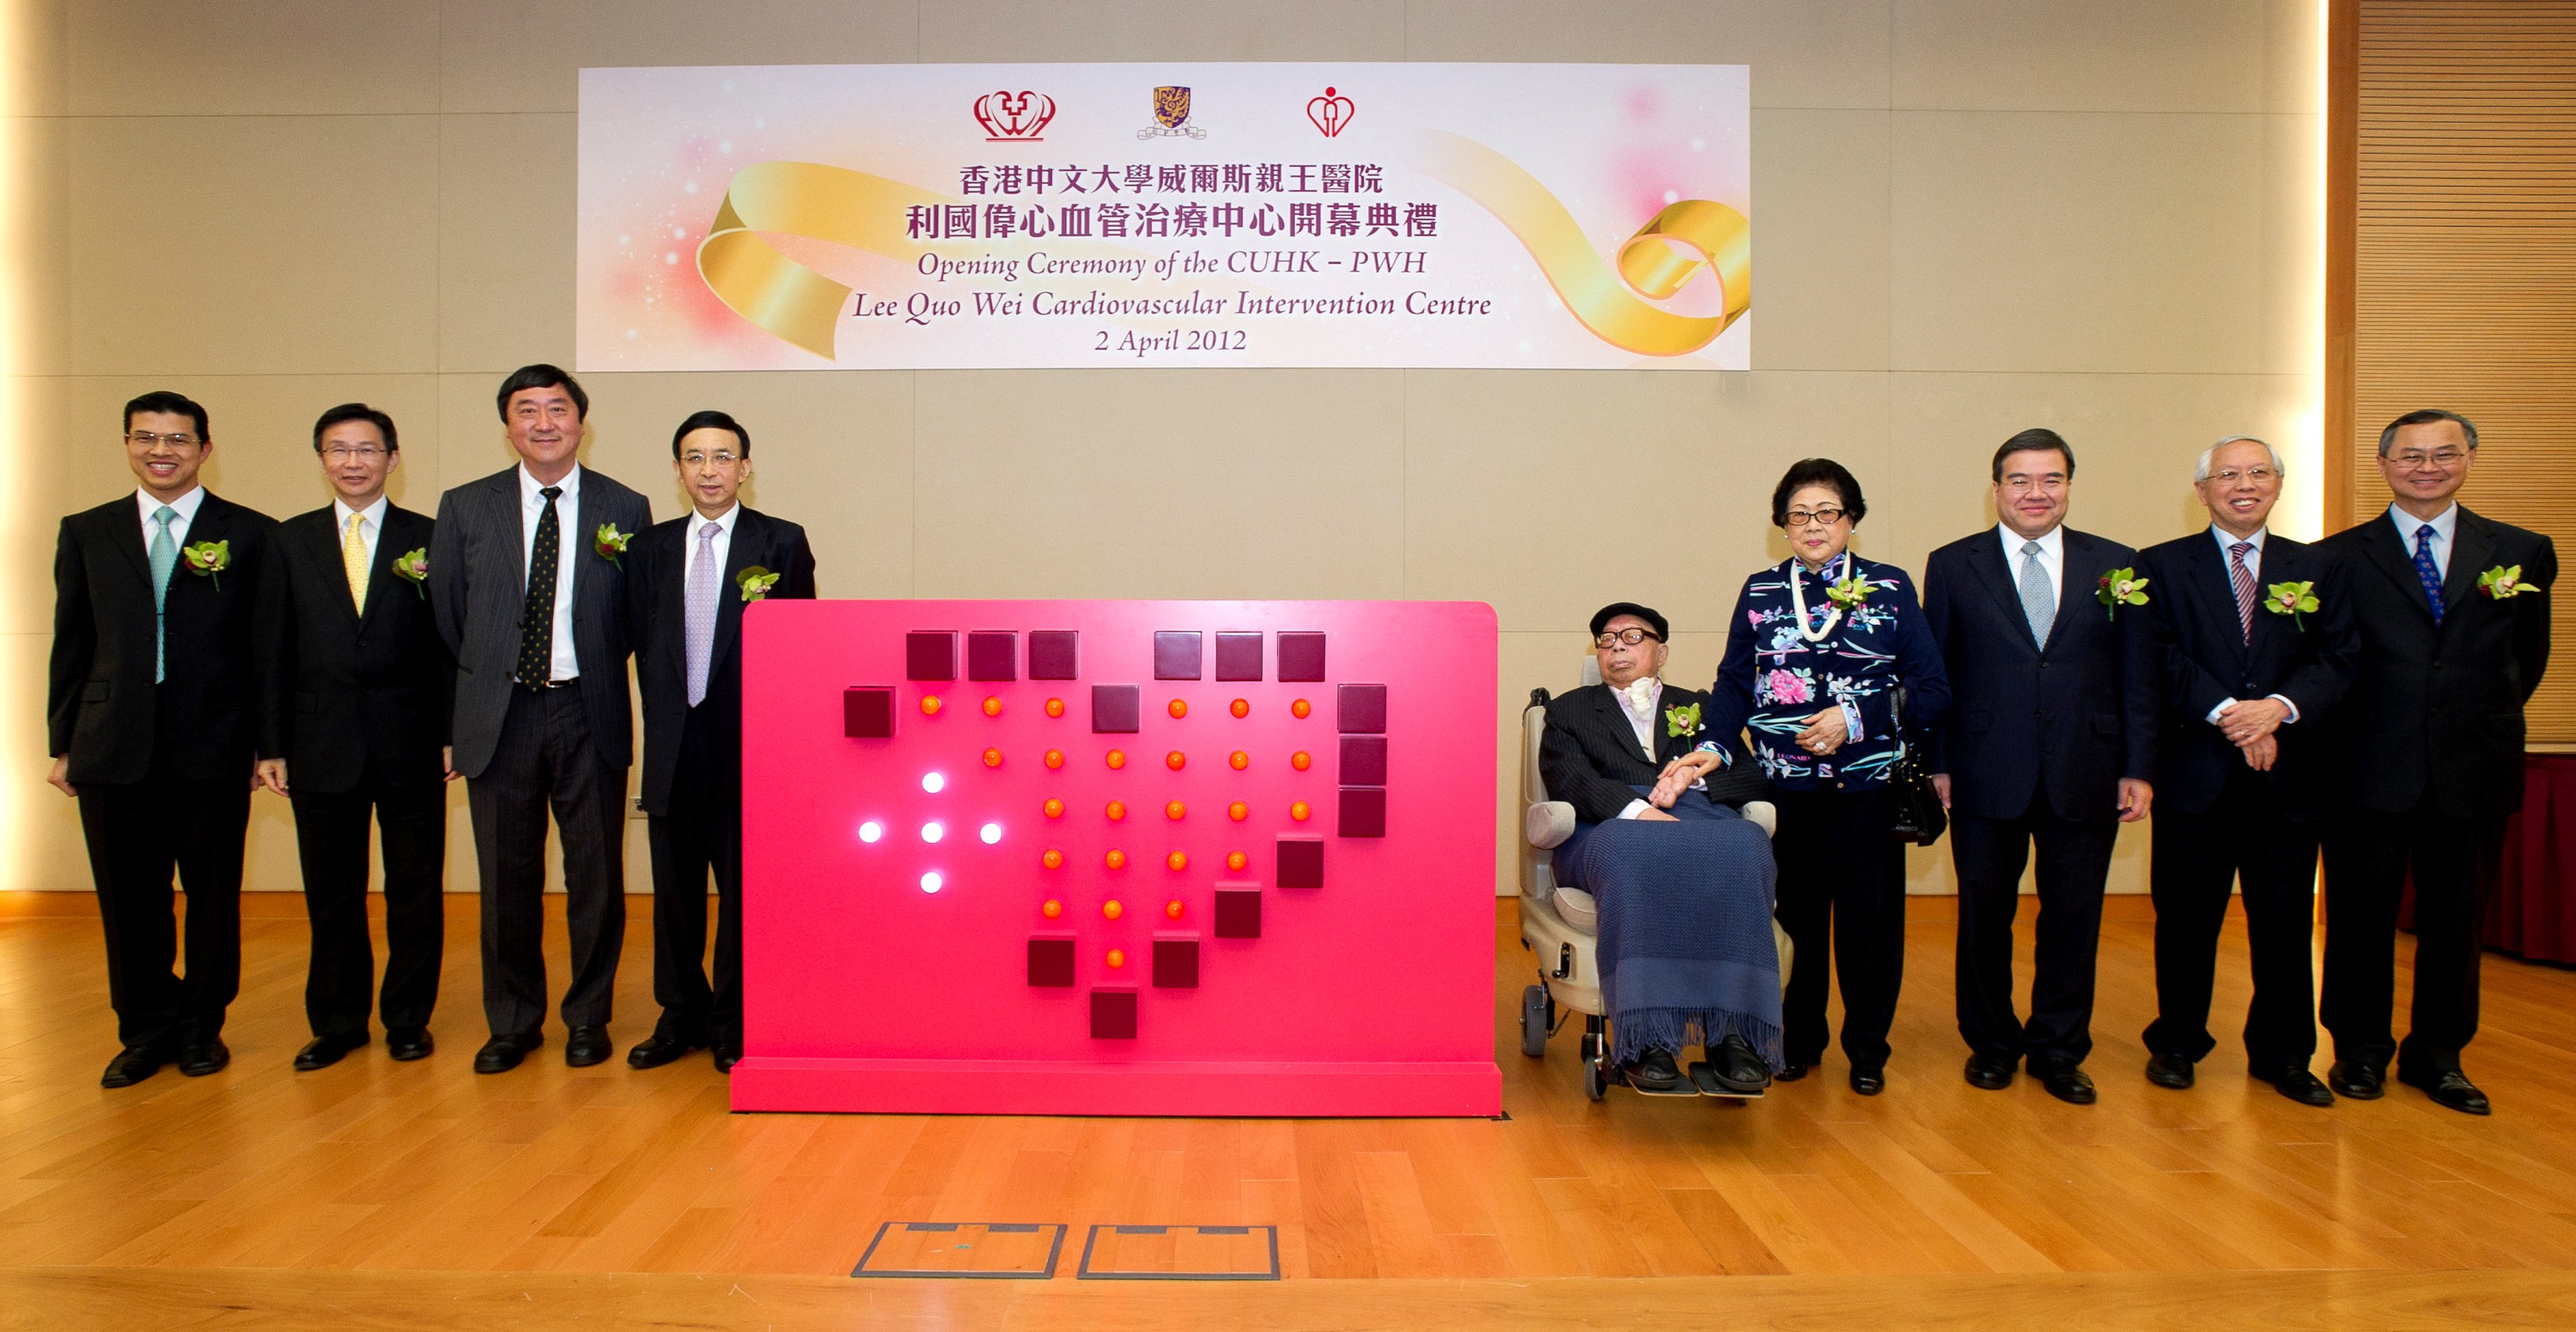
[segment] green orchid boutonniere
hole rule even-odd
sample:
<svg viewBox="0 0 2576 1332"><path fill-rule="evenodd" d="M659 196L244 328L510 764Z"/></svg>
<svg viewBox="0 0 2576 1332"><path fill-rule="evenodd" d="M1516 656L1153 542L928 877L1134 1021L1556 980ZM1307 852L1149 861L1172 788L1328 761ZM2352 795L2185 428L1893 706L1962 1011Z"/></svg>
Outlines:
<svg viewBox="0 0 2576 1332"><path fill-rule="evenodd" d="M622 556L632 538L632 534L620 532L613 522L600 525L595 535L595 551L622 571Z"/></svg>
<svg viewBox="0 0 2576 1332"><path fill-rule="evenodd" d="M2315 613L2321 606L2314 592L2313 581L2275 583L2267 587L2264 600L2270 613L2290 615L2299 629L2304 630L2303 613Z"/></svg>
<svg viewBox="0 0 2576 1332"><path fill-rule="evenodd" d="M413 586L417 595L425 600L425 584L428 568L425 548L416 548L396 557L393 563L393 572Z"/></svg>
<svg viewBox="0 0 2576 1332"><path fill-rule="evenodd" d="M2106 606L2106 618L2116 620L2117 611L2122 605L2139 606L2147 604L2149 599L2145 590L2150 580L2136 576L2135 568L2118 568L2105 573L2097 582L2097 600Z"/></svg>
<svg viewBox="0 0 2576 1332"><path fill-rule="evenodd" d="M230 567L229 541L201 541L184 547L181 553L184 563L196 575L210 578L219 592L220 574Z"/></svg>
<svg viewBox="0 0 2576 1332"><path fill-rule="evenodd" d="M770 589L780 581L782 575L759 566L749 566L736 575L741 598L746 604L764 599Z"/></svg>
<svg viewBox="0 0 2576 1332"><path fill-rule="evenodd" d="M2477 583L2478 593L2492 600L2501 600L2541 590L2536 586L2521 580L2521 565L2495 567L2480 574Z"/></svg>
<svg viewBox="0 0 2576 1332"><path fill-rule="evenodd" d="M1695 703L1684 706L1669 707L1664 713L1668 736L1677 738L1695 735L1701 727L1701 705Z"/></svg>
<svg viewBox="0 0 2576 1332"><path fill-rule="evenodd" d="M1854 609L1864 605L1870 592L1870 584L1864 576L1852 575L1830 584L1827 590L1828 599L1832 604L1848 609Z"/></svg>

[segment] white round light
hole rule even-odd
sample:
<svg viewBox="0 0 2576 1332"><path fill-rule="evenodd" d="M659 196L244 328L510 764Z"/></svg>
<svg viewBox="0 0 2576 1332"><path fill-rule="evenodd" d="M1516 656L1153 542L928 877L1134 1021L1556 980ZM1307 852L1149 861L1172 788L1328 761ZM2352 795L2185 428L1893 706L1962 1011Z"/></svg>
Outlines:
<svg viewBox="0 0 2576 1332"><path fill-rule="evenodd" d="M874 820L862 822L857 834L864 843L873 844L880 840L884 831L882 825Z"/></svg>
<svg viewBox="0 0 2576 1332"><path fill-rule="evenodd" d="M921 889L927 893L936 893L941 890L944 882L942 876L935 871L925 873L921 876L920 883Z"/></svg>
<svg viewBox="0 0 2576 1332"><path fill-rule="evenodd" d="M986 823L980 830L981 841L988 845L999 843L1002 835L1002 830L1000 825L996 823Z"/></svg>
<svg viewBox="0 0 2576 1332"><path fill-rule="evenodd" d="M932 793L939 793L944 788L944 777L940 773L932 772L924 775L921 785L925 792Z"/></svg>
<svg viewBox="0 0 2576 1332"><path fill-rule="evenodd" d="M945 833L943 827L939 822L934 821L923 824L921 831L921 837L927 843L936 843L940 841Z"/></svg>

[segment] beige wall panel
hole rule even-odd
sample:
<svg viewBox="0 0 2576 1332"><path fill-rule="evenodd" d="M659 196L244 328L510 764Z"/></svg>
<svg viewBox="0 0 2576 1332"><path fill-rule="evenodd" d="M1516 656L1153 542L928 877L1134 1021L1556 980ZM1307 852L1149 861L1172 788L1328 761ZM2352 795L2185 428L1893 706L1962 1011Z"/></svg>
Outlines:
<svg viewBox="0 0 2576 1332"><path fill-rule="evenodd" d="M1889 118L1882 110L1765 109L1752 116L1756 305L1754 363L1759 370L1884 370L1889 364L1890 297Z"/></svg>
<svg viewBox="0 0 2576 1332"><path fill-rule="evenodd" d="M2314 0L2159 0L2144 5L2131 0L1893 0L1893 105L1902 109L2167 112L2311 111L2316 106L2314 72L2284 68L2272 44L2280 38L2271 11L2300 6L2313 15ZM2303 36L2298 49L2313 67L2316 49Z"/></svg>
<svg viewBox="0 0 2576 1332"><path fill-rule="evenodd" d="M1600 604L1626 598L1654 605L1678 625L1706 629L1722 623L1746 574L1787 554L1769 520L1770 493L1789 461L1820 453L1840 458L1869 483L1887 470L1887 376L1877 374L1757 372L1748 375L1570 372L1508 375L1459 371L1414 371L1407 375L1406 596L1490 601L1506 630L1578 630Z"/></svg>
<svg viewBox="0 0 2576 1332"><path fill-rule="evenodd" d="M67 111L64 59L70 21L67 0L18 0L0 8L0 53L0 85L5 85L5 100L0 100L0 116L56 116Z"/></svg>
<svg viewBox="0 0 2576 1332"><path fill-rule="evenodd" d="M437 123L430 117L308 117L75 119L70 132L71 361L76 372L100 375L429 372L436 349Z"/></svg>
<svg viewBox="0 0 2576 1332"><path fill-rule="evenodd" d="M582 18L577 0L439 0L439 93L441 110L453 113L570 113L576 111Z"/></svg>
<svg viewBox="0 0 2576 1332"><path fill-rule="evenodd" d="M1893 364L1902 370L2018 370L2224 373L2260 364L2263 318L2253 307L2266 254L2261 213L2264 119L2256 116L1899 112L1893 116Z"/></svg>
<svg viewBox="0 0 2576 1332"><path fill-rule="evenodd" d="M1637 3L1566 4L1556 0L1415 0L1405 6L1405 59L1423 61L1666 63L1736 63L1753 65L1751 99L1754 107L1885 108L1888 104L1889 10L1884 0L1649 0Z"/></svg>
<svg viewBox="0 0 2576 1332"><path fill-rule="evenodd" d="M1231 0L1177 6L1155 0L1113 0L1075 5L1020 0L990 5L922 5L919 59L925 62L1159 61L1399 61L1405 56L1406 7L1369 0L1324 0L1294 5Z"/></svg>
<svg viewBox="0 0 2576 1332"><path fill-rule="evenodd" d="M66 496L57 513L90 507L136 488L120 439L122 404L142 392L164 388L182 393L207 407L215 450L200 476L205 486L226 498L278 518L320 507L331 499L312 448L311 425L324 409L344 402L364 401L392 414L401 433L403 460L387 488L397 504L427 513L434 509L440 460L436 379L427 375L339 376L274 375L270 376L79 377L62 381L63 431L78 460L79 491Z"/></svg>
<svg viewBox="0 0 2576 1332"><path fill-rule="evenodd" d="M902 373L810 373L599 374L583 381L593 396L592 422L600 437L619 440L617 477L648 495L657 518L677 517L687 510L668 455L671 433L690 413L704 409L725 410L752 434L754 475L743 496L750 506L805 526L816 554L820 595L835 598L907 597L913 594L913 376Z"/></svg>
<svg viewBox="0 0 2576 1332"><path fill-rule="evenodd" d="M1133 370L921 373L916 377L915 594L925 597L1379 598L1410 596L1404 568L1404 373L1391 371Z"/></svg>
<svg viewBox="0 0 2576 1332"><path fill-rule="evenodd" d="M2260 287L2231 298L2214 292L2219 304L2240 305L2259 322L2259 359L2248 368L2276 374L2315 375L2323 362L2324 267L2321 258L2323 196L2316 183L2320 125L2316 115L2268 115L2259 121L2263 137L2259 195L2242 205L2259 209ZM2305 432L2322 443L2322 419Z"/></svg>
<svg viewBox="0 0 2576 1332"><path fill-rule="evenodd" d="M62 261L69 245L69 123L65 119L25 117L0 121L0 170L7 170L15 187L7 197L8 216L0 220L5 229L6 259L18 306L16 327L0 332L17 346L15 362L4 369L14 373L61 374L71 369L63 332L72 321L70 268Z"/></svg>
<svg viewBox="0 0 2576 1332"><path fill-rule="evenodd" d="M51 632L25 633L0 633L0 689L13 704L0 718L0 741L8 745L6 762L0 762L0 890L88 891L92 885L76 803L46 782L49 769L45 705Z"/></svg>
<svg viewBox="0 0 2576 1332"><path fill-rule="evenodd" d="M142 116L399 114L437 111L439 0L80 0L71 5L67 55L68 102L73 115Z"/></svg>
<svg viewBox="0 0 2576 1332"><path fill-rule="evenodd" d="M907 0L739 0L719 5L697 0L578 0L577 66L894 63L918 60L918 28L933 5Z"/></svg>
<svg viewBox="0 0 2576 1332"><path fill-rule="evenodd" d="M0 630L0 634L50 634L53 597L51 571L60 517L74 509L103 501L114 478L107 468L122 456L112 419L85 438L75 438L65 426L64 380L42 377L0 379L0 438L18 442L22 483L0 492ZM13 711L41 720L43 694L40 676L38 690ZM41 753L31 745L18 752Z"/></svg>
<svg viewBox="0 0 2576 1332"><path fill-rule="evenodd" d="M520 365L538 361L573 364L576 136L571 114L452 114L440 117L438 197L438 359L443 372L490 371L497 377Z"/></svg>

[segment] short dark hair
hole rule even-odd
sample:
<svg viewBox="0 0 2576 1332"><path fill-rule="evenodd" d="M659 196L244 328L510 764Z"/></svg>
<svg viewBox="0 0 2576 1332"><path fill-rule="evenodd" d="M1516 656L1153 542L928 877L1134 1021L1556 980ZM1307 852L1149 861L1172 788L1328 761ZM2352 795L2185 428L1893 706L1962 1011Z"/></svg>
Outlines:
<svg viewBox="0 0 2576 1332"><path fill-rule="evenodd" d="M701 410L690 415L677 427L672 440L672 451L675 461L681 457L681 439L696 430L712 428L728 430L735 434L740 442L741 457L747 458L752 448L747 430L734 418L721 410Z"/></svg>
<svg viewBox="0 0 2576 1332"><path fill-rule="evenodd" d="M1834 460L1823 458L1810 458L1793 462L1775 489L1772 505L1772 520L1775 526L1786 529L1789 500L1797 490L1810 486L1826 486L1836 492L1848 517L1856 527L1866 513L1866 503L1859 484L1850 471Z"/></svg>
<svg viewBox="0 0 2576 1332"><path fill-rule="evenodd" d="M335 406L325 411L316 421L313 432L313 446L318 455L321 450L322 435L330 427L350 421L366 420L377 428L388 452L397 452L399 448L397 433L393 419L386 413L359 401Z"/></svg>
<svg viewBox="0 0 2576 1332"><path fill-rule="evenodd" d="M2467 447L2471 452L2478 448L2478 428L2467 418L2450 410L2429 408L2411 411L2397 418L2384 427L2379 436L2378 457L2388 457L2396 434L2402 427L2448 421L2458 424L2464 433Z"/></svg>
<svg viewBox="0 0 2576 1332"><path fill-rule="evenodd" d="M1591 634L1597 640L1610 621L1623 615L1639 619L1651 629L1656 640L1660 642L1669 640L1668 622L1664 616L1651 608L1632 602L1617 602L1603 607L1593 615L1590 622Z"/></svg>
<svg viewBox="0 0 2576 1332"><path fill-rule="evenodd" d="M569 373L551 364L540 363L524 366L512 372L504 381L497 396L497 408L504 422L508 420L510 398L517 392L542 388L563 387L575 404L578 417L586 419L588 399L585 391Z"/></svg>
<svg viewBox="0 0 2576 1332"><path fill-rule="evenodd" d="M2004 460L2013 453L2025 451L2055 451L2064 459L2067 478L2071 480L2076 470L2076 461L2070 445L2052 429L2036 427L2021 431L2007 439L1994 455L1991 479L1998 484L2003 480Z"/></svg>
<svg viewBox="0 0 2576 1332"><path fill-rule="evenodd" d="M160 413L190 416L200 442L211 441L208 413L203 406L181 394L171 391L151 391L129 400L124 409L124 429L130 433L134 416L139 413Z"/></svg>

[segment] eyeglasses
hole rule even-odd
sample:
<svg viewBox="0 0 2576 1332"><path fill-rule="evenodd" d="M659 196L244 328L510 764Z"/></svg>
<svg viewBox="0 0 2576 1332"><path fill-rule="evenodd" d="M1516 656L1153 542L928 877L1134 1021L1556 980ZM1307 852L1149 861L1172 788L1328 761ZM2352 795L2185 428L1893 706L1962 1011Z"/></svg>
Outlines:
<svg viewBox="0 0 2576 1332"><path fill-rule="evenodd" d="M1595 638L1596 648L1606 650L1620 645L1635 646L1647 640L1662 641L1659 636L1643 628L1631 627L1623 630L1603 632Z"/></svg>
<svg viewBox="0 0 2576 1332"><path fill-rule="evenodd" d="M334 446L321 450L322 456L327 462L336 465L353 461L370 461L387 455L389 450L382 446L365 445L356 447Z"/></svg>
<svg viewBox="0 0 2576 1332"><path fill-rule="evenodd" d="M1786 512L1784 525L1792 528L1812 524L1822 527L1829 527L1845 518L1846 511L1839 508L1825 508L1812 511L1794 510Z"/></svg>
<svg viewBox="0 0 2576 1332"><path fill-rule="evenodd" d="M2467 453L2457 449L2446 448L2429 453L2412 450L2391 454L2389 459L2402 468L2413 469L2429 465L2445 470L2456 467L2466 459Z"/></svg>
<svg viewBox="0 0 2576 1332"><path fill-rule="evenodd" d="M693 450L683 455L681 460L685 465L694 467L706 464L711 462L719 466L728 466L740 460L740 455L730 450L720 450L710 453Z"/></svg>
<svg viewBox="0 0 2576 1332"><path fill-rule="evenodd" d="M2249 480L2259 485L2267 484L2279 480L2280 474L2271 468L2258 466L2250 469L2220 469L2209 474L2208 480L2223 485L2231 485L2241 480Z"/></svg>
<svg viewBox="0 0 2576 1332"><path fill-rule="evenodd" d="M142 448L151 448L157 444L166 443L176 447L191 447L203 442L198 436L185 433L156 434L148 431L130 431L124 437L131 443Z"/></svg>

